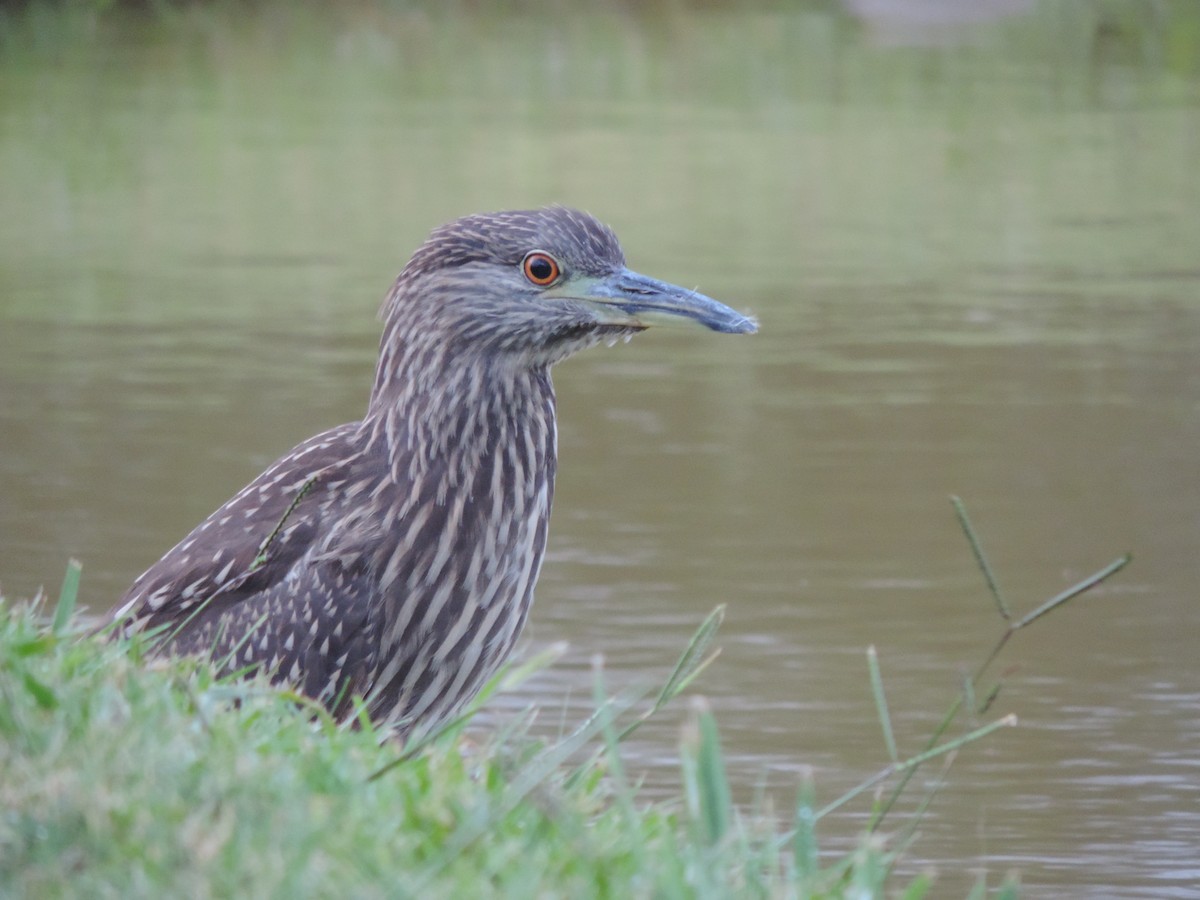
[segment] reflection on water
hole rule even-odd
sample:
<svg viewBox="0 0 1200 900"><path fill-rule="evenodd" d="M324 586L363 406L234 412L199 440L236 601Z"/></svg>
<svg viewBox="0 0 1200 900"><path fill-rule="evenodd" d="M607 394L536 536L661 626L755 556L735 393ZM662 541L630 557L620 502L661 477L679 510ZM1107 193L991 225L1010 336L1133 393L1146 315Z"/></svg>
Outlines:
<svg viewBox="0 0 1200 900"><path fill-rule="evenodd" d="M1012 606L1023 612L1129 549L1136 563L1115 580L1015 638L1001 665L1015 666L995 712L1018 712L1022 724L960 754L911 858L942 866L941 889L961 894L973 864L998 874L1018 868L1030 895L1186 896L1196 882L1200 676L1193 662L1200 626L1195 596L1200 520L1194 449L1200 444L1200 321L1197 6L1050 5L922 42L819 4L787 12L593 13L587 20L467 19L434 11L359 18L348 12L220 20L195 11L157 27L112 19L75 30L50 16L9 34L0 57L0 577L10 595L57 583L67 555L83 558L88 602L103 609L172 542L298 439L361 414L371 379L378 302L407 255L433 225L464 212L558 201L588 208L617 227L633 266L757 312L763 331L747 341L655 333L572 360L558 370L561 466L551 545L529 636L533 647L568 638L570 656L492 714L538 702L546 729L590 705L592 655L603 653L610 687L662 678L693 628L716 603L729 604L721 658L701 682L722 720L726 751L747 801L762 781L782 809L806 766L827 801L881 766L885 756L865 675L864 647L877 645L902 752L914 752L1001 627L945 498L964 496ZM638 733L629 760L661 794L672 790L678 711ZM832 845L848 845L865 811L859 806L826 827Z"/></svg>

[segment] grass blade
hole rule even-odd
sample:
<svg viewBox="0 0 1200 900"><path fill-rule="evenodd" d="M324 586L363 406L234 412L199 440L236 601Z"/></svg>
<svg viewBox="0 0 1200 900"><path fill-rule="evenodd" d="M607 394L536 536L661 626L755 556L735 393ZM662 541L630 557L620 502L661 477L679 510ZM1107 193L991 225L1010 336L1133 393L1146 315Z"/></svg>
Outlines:
<svg viewBox="0 0 1200 900"><path fill-rule="evenodd" d="M889 757L893 763L899 763L899 758L880 672L876 647L872 645L868 647L867 655L871 686L881 727Z"/></svg>
<svg viewBox="0 0 1200 900"><path fill-rule="evenodd" d="M59 636L64 633L73 615L76 608L81 575L81 564L78 560L69 559L53 617L52 631L54 635Z"/></svg>
<svg viewBox="0 0 1200 900"><path fill-rule="evenodd" d="M602 713L601 724L602 752L607 760L607 771L614 784L614 795L617 806L622 812L628 825L633 828L637 818L632 792L629 787L619 749L619 737L616 730L611 708L607 704L607 699L603 679L603 658L597 654L593 659L593 706Z"/></svg>
<svg viewBox="0 0 1200 900"><path fill-rule="evenodd" d="M999 613L1005 621L1011 621L1011 615L1002 594L990 564L984 552L980 541L967 514L964 502L957 496L951 495L950 499L954 507L957 518L971 549L978 567L983 575L986 584L993 598Z"/></svg>
<svg viewBox="0 0 1200 900"><path fill-rule="evenodd" d="M815 789L811 770L806 770L803 776L793 824L792 851L794 870L803 883L809 883L815 879L819 872L818 846L816 832Z"/></svg>
<svg viewBox="0 0 1200 900"><path fill-rule="evenodd" d="M22 675L22 681L25 688L40 708L49 711L58 707L58 700L54 691L30 672L24 671Z"/></svg>
<svg viewBox="0 0 1200 900"><path fill-rule="evenodd" d="M898 769L903 770L913 769L929 760L951 752L980 739L1003 727L1015 727L1018 722L1017 715L1009 714L1001 718L971 731L954 739L909 758L898 764Z"/></svg>
<svg viewBox="0 0 1200 900"><path fill-rule="evenodd" d="M720 749L718 732L714 717L703 698L696 698L692 720L685 728L682 757L684 765L686 799L690 817L697 827L700 840L709 847L717 844L725 835L732 817L732 802L728 779Z"/></svg>
<svg viewBox="0 0 1200 900"><path fill-rule="evenodd" d="M726 606L723 604L716 607L700 625L682 654L668 679L664 684L654 704L655 710L659 709L680 693L714 658L709 652L724 618Z"/></svg>
<svg viewBox="0 0 1200 900"><path fill-rule="evenodd" d="M1009 727L1017 725L1017 716L1010 714L943 744L936 745L925 751L900 762L890 765L862 782L819 810L816 816L818 820L839 808L872 787L894 774L901 773L908 775L925 762L951 752L980 739L1003 727ZM873 818L872 828L876 827L882 818L883 812ZM894 802L894 795L888 802Z"/></svg>
<svg viewBox="0 0 1200 900"><path fill-rule="evenodd" d="M1026 626L1054 609L1095 586L1117 572L1129 563L1132 558L1131 554L1126 554L1108 565L1052 598L1048 600L1024 616L1013 625L1014 630Z"/></svg>

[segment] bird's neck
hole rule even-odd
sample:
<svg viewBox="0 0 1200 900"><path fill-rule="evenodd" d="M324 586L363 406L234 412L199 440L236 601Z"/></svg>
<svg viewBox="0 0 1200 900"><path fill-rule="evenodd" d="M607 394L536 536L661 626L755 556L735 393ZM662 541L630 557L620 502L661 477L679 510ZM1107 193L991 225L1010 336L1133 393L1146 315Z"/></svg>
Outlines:
<svg viewBox="0 0 1200 900"><path fill-rule="evenodd" d="M363 498L387 509L370 514L380 537L369 563L377 574L382 603L379 636L381 647L401 661L403 647L413 654L429 654L428 640L447 640L444 676L464 685L462 696L471 696L511 648L525 622L545 551L556 464L554 399L548 370L511 365L480 356L470 360L446 352L426 355L420 366L382 375L361 428L364 465L390 467L390 484L379 483L378 500ZM449 641L446 622L471 622L472 642ZM379 690L386 694L393 675L384 674ZM425 707L407 706L416 715ZM407 693L396 702L410 704Z"/></svg>
<svg viewBox="0 0 1200 900"><path fill-rule="evenodd" d="M537 470L552 491L556 459L555 399L548 368L523 366L503 357L455 355L444 348L431 347L412 354L390 373L378 372L364 426L371 444L385 450L397 483L439 483L439 494L477 487L484 467L494 465L500 453L504 469Z"/></svg>

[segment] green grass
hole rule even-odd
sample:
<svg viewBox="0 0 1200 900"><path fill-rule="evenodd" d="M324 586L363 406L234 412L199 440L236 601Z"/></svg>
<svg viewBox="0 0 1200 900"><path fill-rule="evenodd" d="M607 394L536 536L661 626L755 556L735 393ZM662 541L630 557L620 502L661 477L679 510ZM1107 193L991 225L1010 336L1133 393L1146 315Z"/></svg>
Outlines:
<svg viewBox="0 0 1200 900"><path fill-rule="evenodd" d="M599 698L595 714L556 744L539 744L517 731L470 742L454 727L407 755L369 727L345 729L262 682L227 683L196 660L146 660L142 646L71 633L69 621L54 625L29 607L2 607L0 617L0 888L6 896L366 897L419 896L805 896L841 892L859 882L873 894L880 891L893 857L879 841L866 841L856 857L821 870L811 849L811 828L798 843L773 823L743 819L732 806L712 716L697 711L685 747L687 798L683 804L644 803L620 775L617 720L631 715L633 698Z"/></svg>
<svg viewBox="0 0 1200 900"><path fill-rule="evenodd" d="M783 821L738 809L732 799L715 720L696 697L682 740L682 796L673 802L647 802L624 776L619 743L639 725L686 689L713 658L720 608L703 623L658 694L607 696L598 672L593 714L554 742L537 742L518 723L480 738L462 736L467 716L414 746L401 748L363 717L355 729L336 723L309 701L263 682L220 679L206 662L149 657L145 638L111 642L84 631L74 611L79 565L70 565L58 603L48 616L37 604L10 605L0 597L0 895L7 897L772 897L923 897L931 884L928 875L898 885L894 867L933 791L902 821L889 811L919 766L1015 721L1011 716L942 740L961 709L984 713L999 689L980 680L1011 635L1121 568L1119 561L1022 617L1011 616L961 505L955 506L1005 625L999 642L953 703L923 752L902 760L896 749L874 649L867 664L889 762L880 772L832 803L817 809L812 784L799 784L795 808ZM871 826L851 853L840 858L818 853L817 828L823 817L873 788L877 789ZM478 701L544 664L540 658L497 675ZM993 896L1016 897L1016 885L1006 883ZM988 895L982 880L970 896Z"/></svg>

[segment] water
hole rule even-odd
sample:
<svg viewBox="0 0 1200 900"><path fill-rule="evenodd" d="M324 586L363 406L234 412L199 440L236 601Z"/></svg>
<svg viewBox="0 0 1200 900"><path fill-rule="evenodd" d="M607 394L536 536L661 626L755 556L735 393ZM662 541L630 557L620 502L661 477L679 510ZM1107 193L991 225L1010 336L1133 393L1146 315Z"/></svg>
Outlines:
<svg viewBox="0 0 1200 900"><path fill-rule="evenodd" d="M1193 5L988 3L981 21L945 22L945 5L895 3L645 14L615 8L570 17L531 7L492 18L448 10L223 13L200 9L152 21L33 11L6 28L0 59L0 582L10 596L56 586L69 555L84 560L84 601L100 611L177 538L300 438L362 414L374 362L377 306L395 273L432 226L469 211L562 202L587 208L617 228L633 268L692 286L760 316L754 338L659 332L575 358L558 369L561 468L551 540L528 647L569 640L567 658L495 711L502 716L537 699L546 730L590 706L593 656L602 654L610 688L661 680L700 619L718 603L729 604L720 657L697 685L715 707L741 800L762 794L785 813L803 771L814 770L821 800L830 800L887 762L866 677L865 647L876 645L902 754L915 752L1002 627L946 498L964 498L1011 605L1020 614L1129 550L1135 563L1099 589L1014 637L1000 661L1007 685L983 721L1014 711L1022 723L960 753L908 860L940 869L939 894L962 895L976 872L1019 871L1028 896L1197 896L1200 826L1198 638L1200 347L1200 14ZM660 795L671 793L682 707L638 733L628 763ZM828 848L848 847L867 810L861 802L824 824Z"/></svg>

